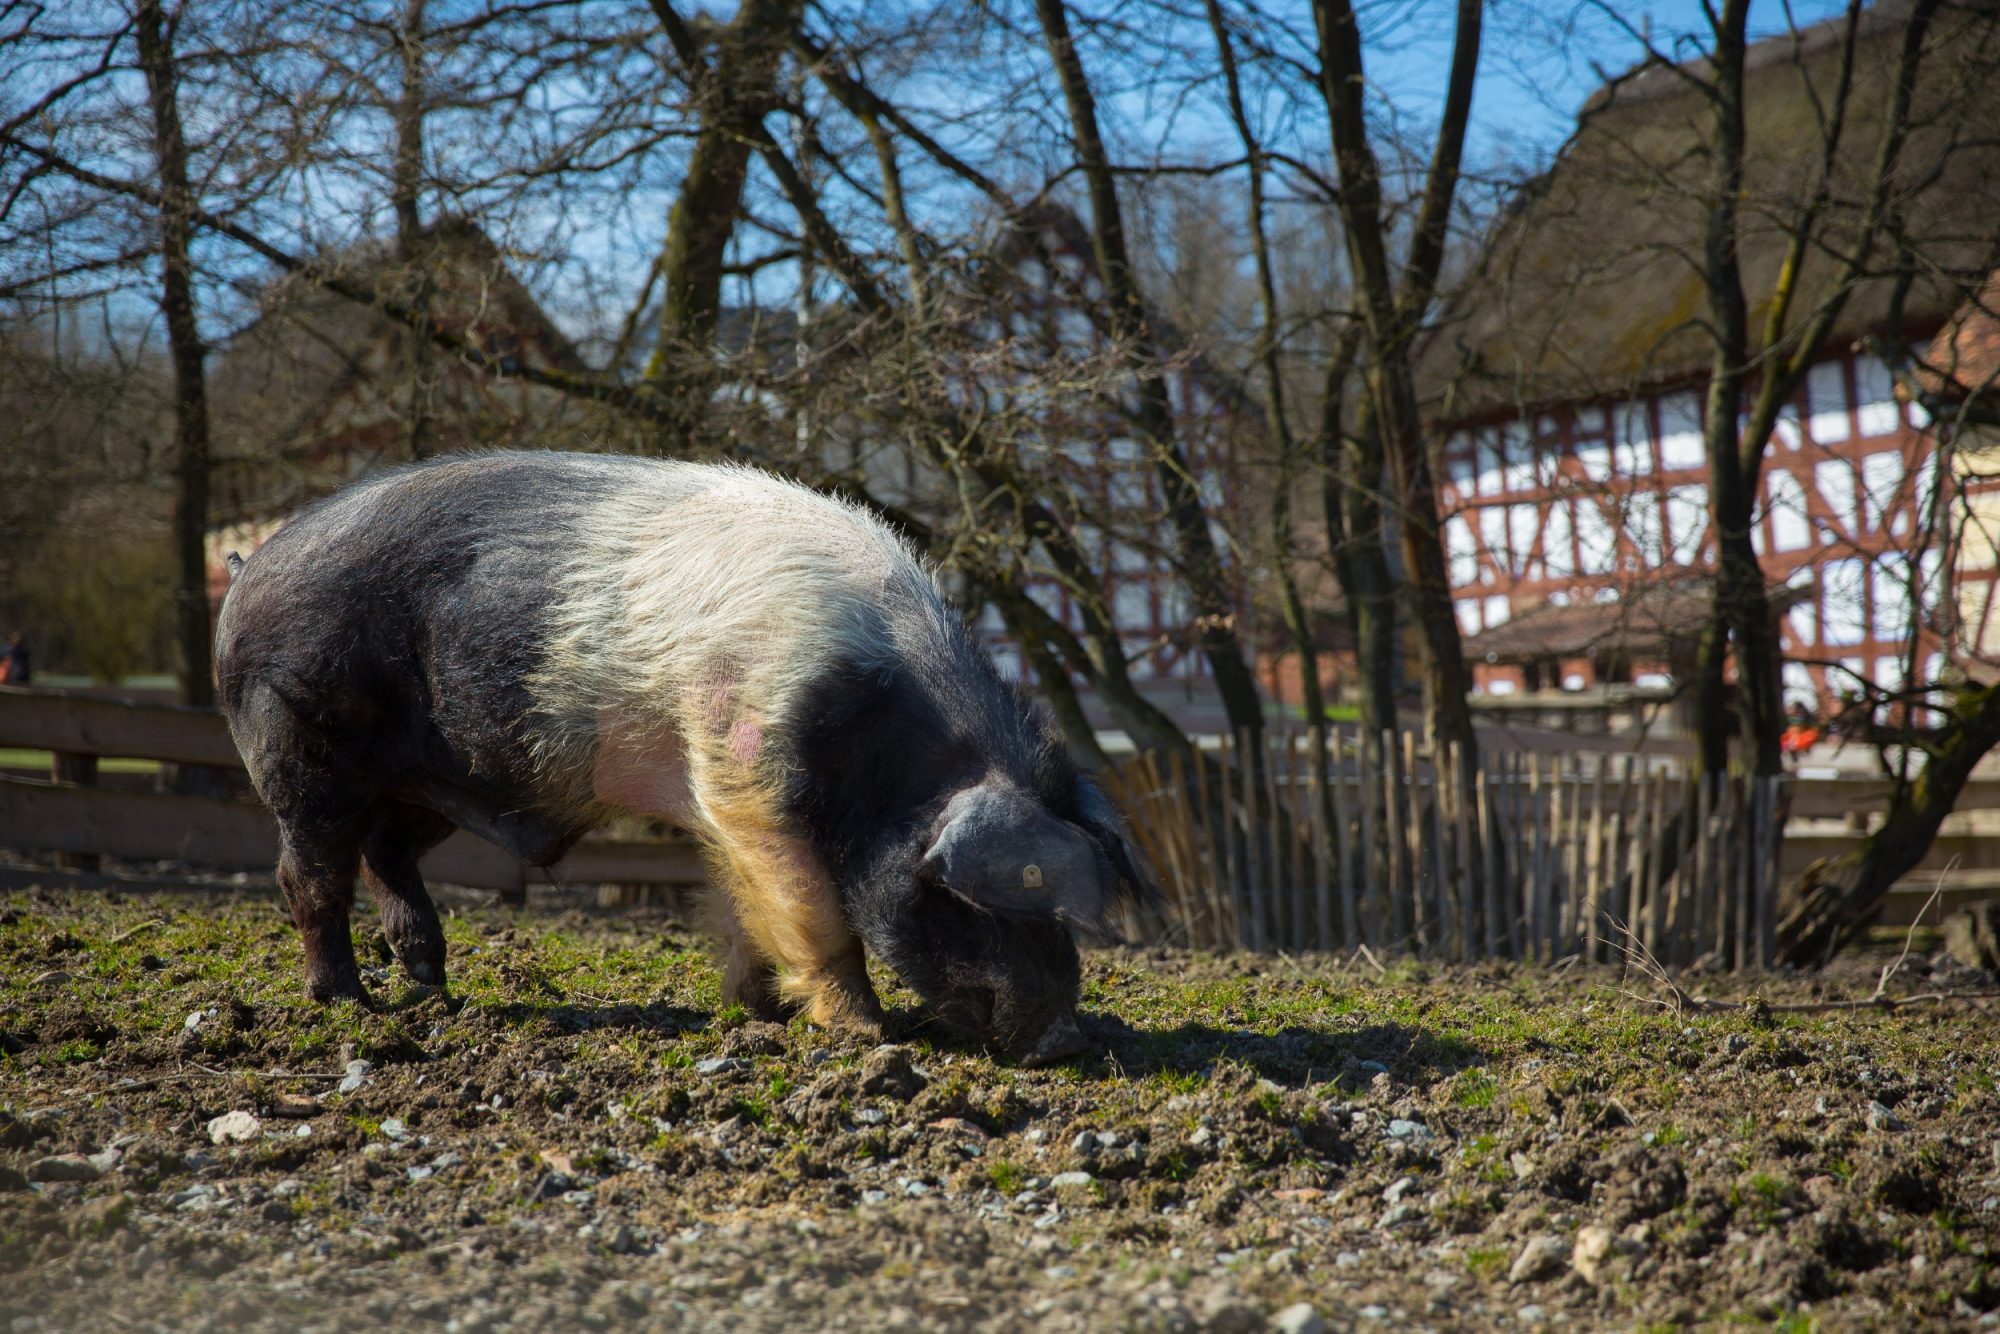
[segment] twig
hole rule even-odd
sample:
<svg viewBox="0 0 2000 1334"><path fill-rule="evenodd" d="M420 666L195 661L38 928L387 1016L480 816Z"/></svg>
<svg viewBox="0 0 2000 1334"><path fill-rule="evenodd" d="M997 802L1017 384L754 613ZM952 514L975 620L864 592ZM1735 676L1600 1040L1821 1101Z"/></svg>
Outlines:
<svg viewBox="0 0 2000 1334"><path fill-rule="evenodd" d="M1915 931L1931 907L1938 899L1943 889L1945 876L1958 865L1958 859L1955 855L1939 873L1933 890L1910 924L1901 952L1894 962L1883 969L1873 999L1881 999L1891 978L1898 972L1910 953Z"/></svg>
<svg viewBox="0 0 2000 1334"><path fill-rule="evenodd" d="M165 919L159 918L153 918L139 923L111 937L106 941L106 945L118 945L145 931L165 925Z"/></svg>
<svg viewBox="0 0 2000 1334"><path fill-rule="evenodd" d="M1366 943L1357 946L1356 955L1366 961L1375 969L1378 976L1386 976L1387 969Z"/></svg>
<svg viewBox="0 0 2000 1334"><path fill-rule="evenodd" d="M238 1076L283 1079L314 1080L338 1080L345 1076L341 1073L292 1072L279 1070L257 1072L221 1070L191 1062L192 1068L170 1074L116 1085L27 1111L25 1117L32 1119L99 1098L142 1091L170 1084L202 1078L224 1078Z"/></svg>
<svg viewBox="0 0 2000 1334"><path fill-rule="evenodd" d="M1893 997L1884 992L1908 956L1917 923L1913 923L1897 960L1884 968L1875 990L1868 998L1803 1002L1773 1003L1758 1000L1751 1003L1759 1012L1800 1014L1869 1010L1891 1011L1916 1005L2000 998L2000 988L1954 989ZM1671 1009L1676 1015L1729 1012L1744 1008L1742 1004L1691 996L1668 975L1665 969L1626 924L1606 915L1624 939L1619 948L1630 965L1666 993L1665 999L1621 988L1621 993L1639 1002ZM1938 885L1918 915L1918 922L1943 890L1943 876L1940 872Z"/></svg>

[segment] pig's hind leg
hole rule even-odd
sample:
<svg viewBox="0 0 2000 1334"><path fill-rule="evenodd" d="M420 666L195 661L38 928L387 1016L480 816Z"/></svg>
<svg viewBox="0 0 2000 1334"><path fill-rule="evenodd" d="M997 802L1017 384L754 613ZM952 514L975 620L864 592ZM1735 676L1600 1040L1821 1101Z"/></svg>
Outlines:
<svg viewBox="0 0 2000 1334"><path fill-rule="evenodd" d="M373 809L370 828L362 850L362 876L378 909L384 936L406 973L417 983L443 988L446 978L446 947L439 918L418 870L418 859L452 832L452 822L433 811L403 802L383 798Z"/></svg>
<svg viewBox="0 0 2000 1334"><path fill-rule="evenodd" d="M301 832L285 826L276 873L281 891L301 938L305 957L308 997L318 1003L347 999L366 1003L367 994L361 980L350 935L349 916L359 855L358 831L339 830L301 836Z"/></svg>

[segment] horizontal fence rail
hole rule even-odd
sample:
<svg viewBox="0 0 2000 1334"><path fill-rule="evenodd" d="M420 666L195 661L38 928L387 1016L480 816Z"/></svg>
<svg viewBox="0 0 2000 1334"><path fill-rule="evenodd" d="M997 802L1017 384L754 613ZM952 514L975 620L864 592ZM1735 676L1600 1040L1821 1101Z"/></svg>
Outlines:
<svg viewBox="0 0 2000 1334"><path fill-rule="evenodd" d="M94 871L99 856L146 862L176 862L209 869L270 871L277 857L278 834L270 813L252 801L171 792L96 786L94 773L99 759L145 759L241 773L241 762L220 712L212 709L114 700L56 690L0 686L0 747L51 751L55 759L49 781L0 775L0 846L29 852L62 854L68 866ZM517 902L531 883L689 886L706 883L706 866L692 839L591 838L581 841L553 868L526 868L508 852L461 830L446 839L419 861L427 881L494 890Z"/></svg>

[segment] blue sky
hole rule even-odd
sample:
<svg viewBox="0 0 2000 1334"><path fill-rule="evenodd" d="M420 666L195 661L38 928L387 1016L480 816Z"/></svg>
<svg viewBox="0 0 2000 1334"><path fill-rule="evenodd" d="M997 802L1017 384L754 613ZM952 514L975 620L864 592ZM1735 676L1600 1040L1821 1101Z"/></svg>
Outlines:
<svg viewBox="0 0 2000 1334"><path fill-rule="evenodd" d="M1698 0L1655 0L1647 4L1586 4L1571 0L1498 0L1488 6L1481 77L1475 95L1472 152L1476 158L1544 159L1572 130L1577 110L1606 77L1635 65L1644 52L1633 33L1650 31L1655 45L1670 52L1676 35L1706 33L1708 25ZM1365 54L1378 89L1400 105L1414 109L1434 108L1441 99L1449 62L1454 5L1445 0L1405 0L1363 11ZM1752 37L1781 33L1787 28L1787 7L1776 0L1756 0L1751 13ZM1843 12L1845 6L1832 0L1798 0L1790 7L1791 21L1802 27Z"/></svg>

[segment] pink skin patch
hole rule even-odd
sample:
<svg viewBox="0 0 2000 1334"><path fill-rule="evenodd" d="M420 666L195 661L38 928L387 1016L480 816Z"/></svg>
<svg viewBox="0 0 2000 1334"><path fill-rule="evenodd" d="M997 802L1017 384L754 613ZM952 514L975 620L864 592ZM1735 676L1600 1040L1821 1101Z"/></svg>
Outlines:
<svg viewBox="0 0 2000 1334"><path fill-rule="evenodd" d="M677 736L643 737L620 727L616 719L608 716L598 719L598 748L592 775L593 796L608 805L677 822L685 821L694 808L684 752Z"/></svg>
<svg viewBox="0 0 2000 1334"><path fill-rule="evenodd" d="M731 752L738 761L747 766L754 763L761 749L761 730L754 721L744 719L737 722L731 730L729 742Z"/></svg>

